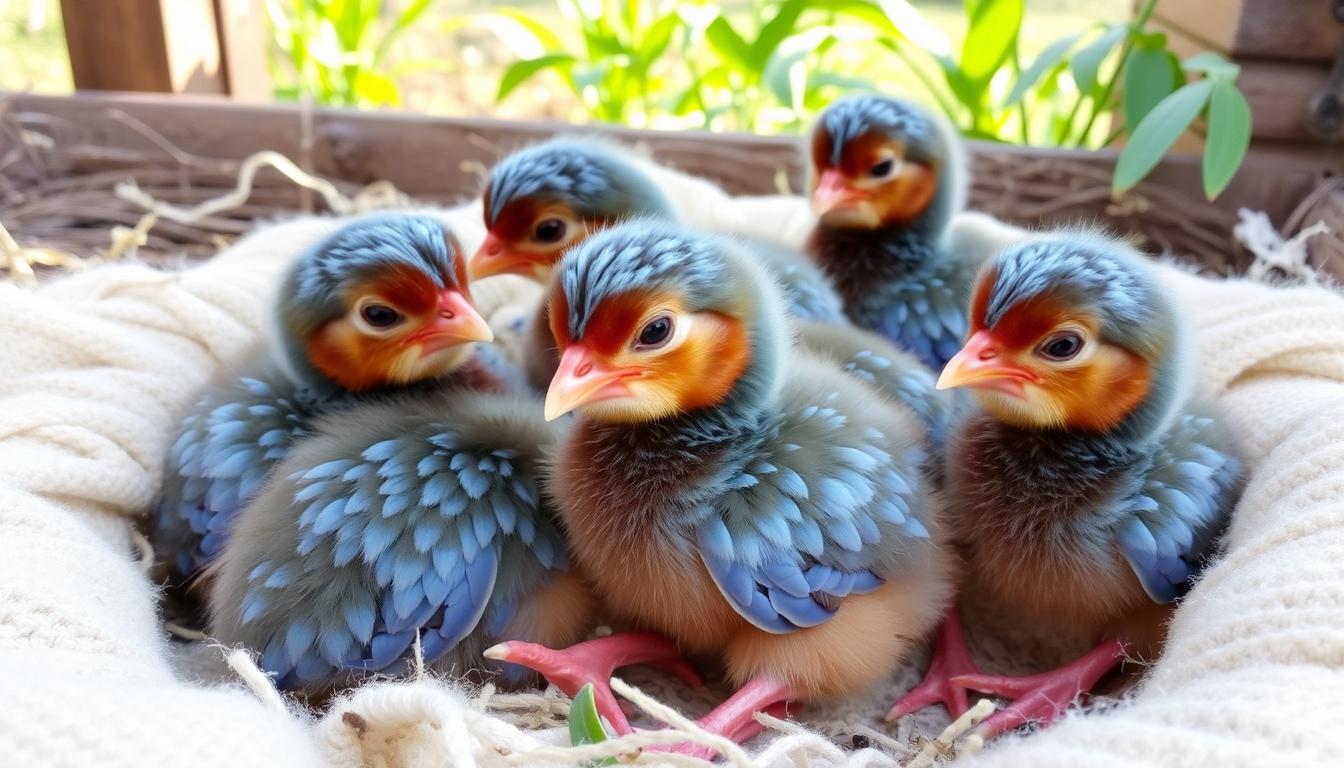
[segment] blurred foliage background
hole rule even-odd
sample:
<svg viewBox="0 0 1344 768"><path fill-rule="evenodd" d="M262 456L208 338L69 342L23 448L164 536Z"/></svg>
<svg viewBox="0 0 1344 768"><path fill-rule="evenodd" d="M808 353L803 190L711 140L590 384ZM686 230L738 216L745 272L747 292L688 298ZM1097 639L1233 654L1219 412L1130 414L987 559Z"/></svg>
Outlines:
<svg viewBox="0 0 1344 768"><path fill-rule="evenodd" d="M1209 53L1182 62L1167 50L1166 37L1145 28L1155 0L1131 6L1130 0L557 0L480 3L469 0L261 0L271 30L270 69L275 97L345 107L400 107L428 113L605 122L638 127L800 133L827 104L847 92L872 90L909 97L942 114L970 138L1027 145L1096 148L1123 143L1114 186L1120 191L1141 180L1194 122L1204 120L1208 137L1204 151L1205 192L1215 197L1239 166L1249 143L1250 111L1236 85L1238 67ZM68 91L70 75L54 0L0 0L0 87Z"/></svg>

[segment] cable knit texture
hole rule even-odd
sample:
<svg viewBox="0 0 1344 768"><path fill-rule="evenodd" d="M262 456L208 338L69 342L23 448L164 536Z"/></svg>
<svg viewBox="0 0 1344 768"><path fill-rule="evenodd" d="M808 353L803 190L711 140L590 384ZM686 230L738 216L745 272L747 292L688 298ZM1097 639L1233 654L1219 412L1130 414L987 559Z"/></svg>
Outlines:
<svg viewBox="0 0 1344 768"><path fill-rule="evenodd" d="M196 391L215 371L248 353L266 326L268 301L288 258L336 224L312 218L261 230L203 266L170 275L134 265L108 267L48 283L34 292L0 284L0 662L0 752L9 766L199 765L203 766L499 764L505 753L563 743L561 731L524 732L486 713L461 693L433 681L371 684L339 702L324 720L265 701L239 685L187 683L170 662L169 644L156 616L156 592L138 561L130 530L154 500L169 439ZM1209 570L1176 613L1166 654L1128 697L1105 710L1073 715L1044 733L1007 739L961 761L972 765L1339 765L1344 759L1337 694L1344 686L1344 300L1322 288L1276 288L1244 281L1214 282L1165 267L1163 273L1192 315L1202 351L1202 392L1218 401L1240 440L1251 478L1227 538L1227 555ZM523 283L485 281L475 291L493 321L515 325L538 290ZM754 226L776 216L769 233L803 232L798 201L759 199L743 203ZM812 762L882 760L871 751L837 753L811 751ZM919 675L914 665L871 699L887 702ZM857 705L806 711L816 721L845 718ZM444 214L465 228L479 227L477 210ZM861 724L874 726L881 710L865 712ZM468 249L480 240L474 229L462 235Z"/></svg>

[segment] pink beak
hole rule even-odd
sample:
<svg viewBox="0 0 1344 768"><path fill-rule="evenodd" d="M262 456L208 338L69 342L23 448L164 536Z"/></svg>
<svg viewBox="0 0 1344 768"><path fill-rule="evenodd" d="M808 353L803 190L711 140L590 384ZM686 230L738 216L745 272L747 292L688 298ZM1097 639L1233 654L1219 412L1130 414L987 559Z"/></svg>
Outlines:
<svg viewBox="0 0 1344 768"><path fill-rule="evenodd" d="M610 367L598 360L589 348L582 344L571 344L564 351L556 373L549 388L545 403L544 416L549 421L588 403L628 396L632 394L623 380L640 374L633 369Z"/></svg>
<svg viewBox="0 0 1344 768"><path fill-rule="evenodd" d="M469 262L469 270L474 280L500 274L517 274L543 281L549 276L550 266L542 255L529 253L515 249L491 230Z"/></svg>
<svg viewBox="0 0 1344 768"><path fill-rule="evenodd" d="M1025 384L1041 382L1035 373L1005 360L1001 346L987 330L980 330L972 335L961 350L947 363L935 385L939 390L962 386L996 391L1018 397L1023 397Z"/></svg>
<svg viewBox="0 0 1344 768"><path fill-rule="evenodd" d="M865 193L852 187L846 176L837 169L831 168L822 172L812 193L812 202L814 211L818 215L823 215L839 206L859 200L865 197Z"/></svg>
<svg viewBox="0 0 1344 768"><path fill-rule="evenodd" d="M409 340L422 346L424 355L455 345L472 342L491 342L494 338L493 332L486 321L476 310L463 292L453 287L439 292L435 320L413 333Z"/></svg>

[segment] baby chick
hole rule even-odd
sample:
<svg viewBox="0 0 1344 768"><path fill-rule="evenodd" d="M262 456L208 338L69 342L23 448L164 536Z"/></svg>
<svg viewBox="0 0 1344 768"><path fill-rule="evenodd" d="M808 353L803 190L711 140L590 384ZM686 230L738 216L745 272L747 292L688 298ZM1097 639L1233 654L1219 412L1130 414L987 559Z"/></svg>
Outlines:
<svg viewBox="0 0 1344 768"><path fill-rule="evenodd" d="M1082 658L1058 670L1025 678L982 676L965 651L955 613L949 616L925 682L892 709L894 716L943 699L954 712L965 709L965 688L1003 695L1016 701L979 727L986 738L1029 721L1048 722L1132 650L1150 658L1160 647L1173 602L1185 592L1213 550L1237 497L1239 462L1217 423L1189 402L1195 358L1176 306L1138 253L1124 244L1093 234L1063 233L1007 247L987 264L978 279L971 308L969 338L943 371L938 387L971 387L979 403L950 438L948 477L950 529L967 562L971 585L1033 622L1081 630L1104 642Z"/></svg>
<svg viewBox="0 0 1344 768"><path fill-rule="evenodd" d="M845 695L882 680L937 620L949 601L951 587L934 505L921 474L924 433L918 416L888 403L857 379L793 348L779 291L751 256L728 239L685 233L669 225L641 221L594 235L564 258L551 290L551 324L563 356L545 401L548 419L577 410L578 420L559 448L551 483L573 551L607 607L626 623L671 637L683 650L720 656L739 692L700 722L710 730L740 741L760 730L752 714L788 700ZM605 691L610 671L581 645L561 652L515 641L487 651L490 657L527 664L545 675L580 676ZM617 635L602 639L607 648L644 639Z"/></svg>
<svg viewBox="0 0 1344 768"><path fill-rule="evenodd" d="M526 275L545 283L564 252L598 230L635 217L677 220L684 211L673 206L652 172L658 167L598 139L557 138L517 151L494 166L484 193L484 216L488 234L470 263L474 278L506 273ZM764 240L750 240L753 252L784 286L792 315L831 322L843 319L842 305L823 274L801 254ZM527 358L530 379L543 391L553 375L556 357L543 304L533 325L534 348ZM700 225L704 222L689 219L688 224ZM692 211L710 217L711 212Z"/></svg>
<svg viewBox="0 0 1344 768"><path fill-rule="evenodd" d="M807 247L842 297L847 315L856 325L878 332L908 350L936 371L957 351L966 331L965 312L973 281L984 255L975 250L951 251L945 245L948 222L961 206L964 188L961 140L925 110L903 101L873 95L840 100L824 111L811 137L811 198L819 220Z"/></svg>
<svg viewBox="0 0 1344 768"><path fill-rule="evenodd" d="M471 304L465 263L456 240L440 221L425 216L389 215L357 219L324 239L293 262L281 289L275 310L279 348L241 375L234 370L208 390L191 410L169 451L154 535L158 552L181 577L191 577L218 554L237 511L259 491L272 466L286 455L295 440L306 434L315 415L377 394L417 387L462 385L477 388L520 387L521 377L487 349L471 343L492 340L492 331Z"/></svg>
<svg viewBox="0 0 1344 768"><path fill-rule="evenodd" d="M425 663L459 674L483 668L483 649L502 638L521 638L550 643L575 642L591 627L593 604L589 590L569 567L566 544L552 507L541 489L540 465L561 431L541 418L541 403L529 396L459 390L416 393L360 405L319 419L309 436L275 470L273 479L242 512L212 572L210 634L224 643L244 645L261 653L260 664L281 686L318 694L367 674L402 671L418 637Z"/></svg>

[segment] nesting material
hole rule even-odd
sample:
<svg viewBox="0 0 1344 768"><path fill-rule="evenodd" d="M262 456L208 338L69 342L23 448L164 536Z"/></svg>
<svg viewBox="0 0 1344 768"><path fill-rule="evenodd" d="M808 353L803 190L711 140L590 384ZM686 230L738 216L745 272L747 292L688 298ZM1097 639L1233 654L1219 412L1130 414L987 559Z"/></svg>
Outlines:
<svg viewBox="0 0 1344 768"><path fill-rule="evenodd" d="M0 750L24 764L168 763L188 754L200 765L414 765L419 764L490 765L573 764L636 745L565 747L563 696L465 692L431 679L375 682L348 695L319 717L279 697L236 655L228 670L221 650L197 643L194 655L212 658L216 670L189 683L157 615L157 591L140 566L132 530L153 503L169 438L197 389L218 369L238 361L259 337L270 291L289 256L333 225L328 219L301 219L245 239L202 266L171 274L139 264L107 265L30 288L0 284L0 371L0 585L0 669L8 705L0 711ZM957 764L1072 765L1081 760L1205 765L1326 764L1344 759L1332 702L1344 683L1344 501L1344 300L1319 287L1277 289L1248 281L1211 281L1165 267L1162 273L1191 312L1202 352L1201 388L1224 407L1247 460L1252 479L1229 533L1227 557L1212 566L1175 615L1168 651L1127 699L1029 737L1006 739L973 756L964 739L937 739L947 720L938 708L893 727L879 721L889 702L919 677L920 658L877 689L851 701L808 706L732 757L738 765L923 765L955 755ZM983 622L968 629L987 667L1016 671L1073 653L1054 638L1023 638L1021 629ZM633 670L628 675L651 700L628 694L657 715L699 715L722 691L687 691L670 681ZM752 201L754 216L796 212L796 200ZM639 762L673 761L645 752Z"/></svg>

